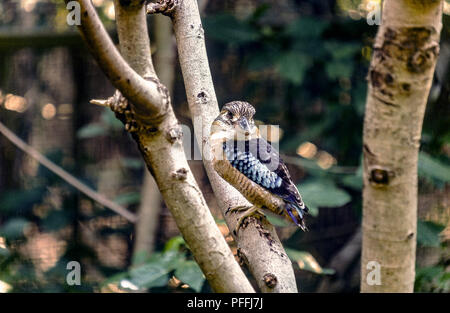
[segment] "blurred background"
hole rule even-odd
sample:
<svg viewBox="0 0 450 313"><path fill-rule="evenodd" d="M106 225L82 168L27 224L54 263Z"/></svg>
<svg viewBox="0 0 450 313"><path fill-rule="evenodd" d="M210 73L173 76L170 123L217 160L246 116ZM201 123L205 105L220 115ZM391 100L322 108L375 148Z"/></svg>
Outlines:
<svg viewBox="0 0 450 313"><path fill-rule="evenodd" d="M90 199L16 147L0 133L0 292L129 292L145 290L152 292L211 292L146 171L135 143L110 110L89 103L90 99L108 98L115 90L92 59L76 29L66 23L67 10L61 0L3 0L0 4L0 121L26 142L90 187L133 212L146 208L151 211L153 223L147 223L145 244L148 255L143 258L136 253L135 244L141 243L134 224ZM275 125L280 130L268 139L279 144L280 151L312 212L307 221L310 231L306 233L272 219L293 263L299 287L303 292L358 292L360 279L362 158L362 128L367 84L366 77L377 27L366 22L367 12L380 1L354 0L238 0L206 1L199 1L214 84L220 105L233 100L246 100L255 106L257 123ZM417 266L415 292L450 292L450 185L450 58L450 3L445 2L440 56L425 116L419 165L419 208ZM155 65L159 76L170 89L176 114L182 124L192 127L169 18L149 16L148 22ZM190 165L223 234L235 253L236 248L216 204L201 161L191 160ZM93 0L102 21L116 43L114 8L111 0ZM81 285L66 284L67 265L72 260L81 264Z"/></svg>

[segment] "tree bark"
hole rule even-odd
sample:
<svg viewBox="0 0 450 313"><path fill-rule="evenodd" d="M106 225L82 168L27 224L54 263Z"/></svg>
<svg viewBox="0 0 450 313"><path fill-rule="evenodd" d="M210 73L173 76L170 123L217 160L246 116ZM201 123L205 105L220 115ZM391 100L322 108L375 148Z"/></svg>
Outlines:
<svg viewBox="0 0 450 313"><path fill-rule="evenodd" d="M443 1L431 0L385 0L382 23L377 34L368 77L369 85L364 124L364 147L363 240L361 271L361 292L412 292L414 288L417 217L417 167L422 125L427 99L430 89L439 49L439 38L442 25L441 20ZM370 278L376 268L369 265L371 261L378 262L380 271L380 285Z"/></svg>
<svg viewBox="0 0 450 313"><path fill-rule="evenodd" d="M145 169L143 183L141 193L141 202L138 211L138 217L135 229L135 240L133 256L133 264L137 265L152 253L154 248L158 226L161 206L161 196L156 183L147 169ZM156 15L154 21L154 40L156 48L155 58L155 68L160 80L172 94L175 70L175 48L170 19L161 15Z"/></svg>
<svg viewBox="0 0 450 313"><path fill-rule="evenodd" d="M195 136L202 152L202 158L206 171L219 205L229 229L234 230L240 215L226 212L231 207L251 204L234 188L220 177L213 168L209 142L210 128L213 121L219 114L219 108L212 80L205 46L204 33L196 0L183 0L181 1L160 1L160 3L171 3L175 5L168 10L160 9L160 4L149 5L149 13L162 13L171 15L177 41L178 53L185 85L188 103L193 121ZM233 234L238 246L238 254L243 264L247 265L262 292L297 292L297 287L292 265L278 237L274 227L266 220L261 221L250 216L248 225L240 229L237 234Z"/></svg>
<svg viewBox="0 0 450 313"><path fill-rule="evenodd" d="M151 62L150 50L144 10L142 1L115 1L115 6L121 50L126 60L136 67L137 73L127 64L112 43L98 17L90 0L78 0L81 8L81 22L80 29L94 56L102 69L114 85L131 103L113 97L104 102L112 107L121 120L132 126L127 127L136 141L148 168L155 179L164 199L193 255L206 277L213 290L217 292L252 292L253 289L234 258L225 240L218 229L202 195L188 166L181 140L182 132L173 111L167 89L160 83L154 72ZM140 73L149 75L147 80L141 77Z"/></svg>

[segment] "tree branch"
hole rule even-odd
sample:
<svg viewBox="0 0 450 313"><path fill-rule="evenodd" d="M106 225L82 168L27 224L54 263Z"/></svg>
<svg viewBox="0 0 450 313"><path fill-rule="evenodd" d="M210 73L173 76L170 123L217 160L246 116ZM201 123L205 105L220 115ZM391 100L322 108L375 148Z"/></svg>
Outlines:
<svg viewBox="0 0 450 313"><path fill-rule="evenodd" d="M159 190L153 178L147 169L145 169L143 184L141 192L141 202L138 211L138 218L135 229L136 234L135 239L133 257L133 265L139 264L144 258L152 253L156 238L156 233L159 221L159 215L161 208L161 198ZM167 88L171 92L173 88L175 69L174 60L175 62L175 44L170 19L161 15L156 15L153 22L154 36L154 41L156 48L156 52L154 56L154 62L155 68L161 81Z"/></svg>
<svg viewBox="0 0 450 313"><path fill-rule="evenodd" d="M169 12L163 12L171 15L177 42L179 57L185 85L187 97L193 121L196 138L198 143L202 148L204 165L219 205L229 228L235 229L239 214L226 214L227 210L231 207L245 205L249 205L248 201L235 189L221 178L213 168L209 142L210 128L213 121L219 113L219 109L210 71L207 56L204 38L204 33L196 0L182 0ZM251 217L247 226L234 235L238 245L238 255L247 266L256 280L261 291L266 292L297 292L297 288L292 264L284 250L273 226L266 220L260 221ZM275 277L276 284L270 283L264 278L269 276ZM160 0L160 4L166 1Z"/></svg>
<svg viewBox="0 0 450 313"><path fill-rule="evenodd" d="M149 76L150 82L143 79L125 63L122 57L113 46L89 0L78 0L81 6L82 16L80 29L102 68L114 84L134 105L116 94L109 102L117 117L126 123L134 139L137 143L147 166L155 179L164 199L193 255L215 292L252 292L253 289L234 258L225 240L219 230L208 208L201 192L189 168L181 141L182 131L174 114L166 88L161 84L156 76ZM123 1L115 0L115 6L121 49L124 57L136 66L144 66L136 70L141 73L153 72L150 60L150 49L146 49L143 44L148 38L146 28L135 23L145 23L145 12L141 1ZM136 36L127 37L134 31Z"/></svg>
<svg viewBox="0 0 450 313"><path fill-rule="evenodd" d="M151 122L162 117L167 110L167 104L156 83L145 79L133 70L126 62L114 45L99 18L92 4L86 0L78 0L81 10L81 24L79 27L83 37L94 57L103 71L115 87L120 90L123 95L133 103L133 107L137 114L142 120Z"/></svg>

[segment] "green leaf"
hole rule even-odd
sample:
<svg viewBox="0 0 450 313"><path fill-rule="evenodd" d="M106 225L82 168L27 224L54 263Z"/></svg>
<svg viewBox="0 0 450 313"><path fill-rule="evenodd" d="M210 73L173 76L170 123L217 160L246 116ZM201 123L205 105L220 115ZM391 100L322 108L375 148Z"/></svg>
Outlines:
<svg viewBox="0 0 450 313"><path fill-rule="evenodd" d="M13 218L9 220L0 228L0 234L8 239L17 239L23 237L25 228L29 225L29 223L26 219L22 218Z"/></svg>
<svg viewBox="0 0 450 313"><path fill-rule="evenodd" d="M309 210L309 214L314 217L317 217L319 213L319 208L316 204L312 203L309 203L307 206Z"/></svg>
<svg viewBox="0 0 450 313"><path fill-rule="evenodd" d="M445 227L432 222L419 220L417 224L417 241L419 245L423 246L436 247L440 247L440 239L439 235Z"/></svg>
<svg viewBox="0 0 450 313"><path fill-rule="evenodd" d="M98 123L92 123L80 128L77 132L77 137L81 139L86 139L105 135L109 132L107 130L102 124Z"/></svg>
<svg viewBox="0 0 450 313"><path fill-rule="evenodd" d="M326 64L325 69L327 76L331 79L337 79L342 77L346 78L350 78L352 76L354 64L352 62L338 61L331 61Z"/></svg>
<svg viewBox="0 0 450 313"><path fill-rule="evenodd" d="M362 176L356 175L346 175L341 181L344 185L351 188L355 190L362 190L363 186L363 181Z"/></svg>
<svg viewBox="0 0 450 313"><path fill-rule="evenodd" d="M266 214L266 217L271 224L275 226L284 227L288 226L293 225L284 219L282 217L271 214Z"/></svg>
<svg viewBox="0 0 450 313"><path fill-rule="evenodd" d="M150 253L144 249L145 250L139 250L134 252L132 256L132 264L137 265L139 265L143 264L147 261L148 261L151 255L151 253Z"/></svg>
<svg viewBox="0 0 450 313"><path fill-rule="evenodd" d="M438 276L440 276L443 271L444 271L443 267L439 266L429 266L431 267L426 267L418 268L416 271L416 279L420 279L431 280Z"/></svg>
<svg viewBox="0 0 450 313"><path fill-rule="evenodd" d="M414 291L417 292L450 293L450 273L446 270L444 266L431 266L429 267L416 268L416 275L415 286Z"/></svg>
<svg viewBox="0 0 450 313"><path fill-rule="evenodd" d="M310 271L319 274L334 274L335 271L332 269L328 269L322 268L313 256L309 252L305 251L301 251L288 248L285 248L285 250L291 260L299 265L300 269Z"/></svg>
<svg viewBox="0 0 450 313"><path fill-rule="evenodd" d="M114 112L108 108L105 108L103 112L102 111L101 119L102 123L108 127L105 128L109 128L113 130L122 130L124 127L123 123L118 119L116 117Z"/></svg>
<svg viewBox="0 0 450 313"><path fill-rule="evenodd" d="M140 202L140 200L141 196L139 192L131 192L127 193L124 193L118 196L113 201L121 205L126 205L124 206L135 204Z"/></svg>
<svg viewBox="0 0 450 313"><path fill-rule="evenodd" d="M175 276L180 280L188 285L197 292L200 292L203 284L205 280L205 278L201 270L196 262L192 261L186 261L180 263L175 272Z"/></svg>
<svg viewBox="0 0 450 313"><path fill-rule="evenodd" d="M340 207L346 204L351 201L351 196L344 190L337 187L332 180L324 179L314 179L302 184L298 186L299 190L303 197L304 202L310 209L314 209L320 207Z"/></svg>
<svg viewBox="0 0 450 313"><path fill-rule="evenodd" d="M278 60L276 68L280 76L285 79L297 85L302 84L307 70L312 66L312 60L308 55L297 52L292 51L282 54Z"/></svg>
<svg viewBox="0 0 450 313"><path fill-rule="evenodd" d="M185 255L182 253L178 251L171 250L171 251L153 253L151 257L149 259L147 263L157 263L166 268L170 271L174 270L178 265L181 262L185 260Z"/></svg>
<svg viewBox="0 0 450 313"><path fill-rule="evenodd" d="M345 175L341 180L342 183L346 186L351 188L355 190L362 190L363 187L362 166L360 165L354 175Z"/></svg>
<svg viewBox="0 0 450 313"><path fill-rule="evenodd" d="M182 236L176 236L167 241L164 248L164 252L173 251L179 251L180 247L180 246L185 245L185 242Z"/></svg>
<svg viewBox="0 0 450 313"><path fill-rule="evenodd" d="M149 260L144 264L133 268L129 271L130 281L139 288L146 288L161 287L166 285L169 279L168 274L179 266L184 260L184 256L176 251L169 251L162 253L153 253Z"/></svg>
<svg viewBox="0 0 450 313"><path fill-rule="evenodd" d="M419 157L418 170L420 176L425 176L430 177L437 180L445 183L450 181L450 166L446 165L443 163L433 158L428 154L423 151L419 152Z"/></svg>
<svg viewBox="0 0 450 313"><path fill-rule="evenodd" d="M160 287L166 285L168 280L168 274L171 269L166 267L162 264L155 262L151 262L138 267L134 268L130 270L130 281L140 289L145 288Z"/></svg>

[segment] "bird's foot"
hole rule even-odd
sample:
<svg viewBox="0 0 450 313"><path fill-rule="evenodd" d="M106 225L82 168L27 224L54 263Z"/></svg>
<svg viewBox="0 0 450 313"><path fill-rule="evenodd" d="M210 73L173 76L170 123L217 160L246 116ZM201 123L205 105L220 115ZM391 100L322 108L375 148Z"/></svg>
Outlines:
<svg viewBox="0 0 450 313"><path fill-rule="evenodd" d="M242 205L241 206L231 207L228 208L226 212L226 214L231 213L235 213L239 212L246 211L252 208L254 206L250 206Z"/></svg>
<svg viewBox="0 0 450 313"><path fill-rule="evenodd" d="M239 218L237 222L237 224L234 231L234 234L238 234L237 233L242 226L246 218L253 216L258 218L265 217L265 215L261 209L255 206L237 206L239 207L230 208L229 211L234 212L240 212L244 211L244 212Z"/></svg>

